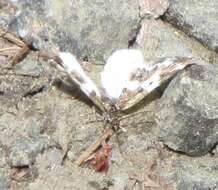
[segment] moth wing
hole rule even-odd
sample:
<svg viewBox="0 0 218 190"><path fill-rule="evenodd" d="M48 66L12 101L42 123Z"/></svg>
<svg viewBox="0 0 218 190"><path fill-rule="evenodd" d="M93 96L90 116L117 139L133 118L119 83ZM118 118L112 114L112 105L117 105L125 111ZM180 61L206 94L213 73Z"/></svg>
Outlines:
<svg viewBox="0 0 218 190"><path fill-rule="evenodd" d="M121 96L120 96L119 100L116 105L118 109L123 110L124 110L128 109L133 106L139 102L146 96L151 92L164 83L173 77L177 73L188 65L193 64L192 60L187 58L175 57L177 58L165 58L158 61L151 69L148 74L141 75L141 81L139 86L136 90L132 91L128 90L123 91Z"/></svg>
<svg viewBox="0 0 218 190"><path fill-rule="evenodd" d="M129 82L129 76L133 70L135 70L139 68L145 68L146 66L144 62L143 56L140 50L136 49L122 49L114 52L108 59L106 64L105 64L103 72L101 72L101 82L103 89L105 93L105 96L111 100L114 100L114 102L118 101L124 89L127 88L133 90L137 89L138 85L139 84Z"/></svg>
<svg viewBox="0 0 218 190"><path fill-rule="evenodd" d="M94 83L86 74L80 65L78 61L75 57L75 56L68 52L60 52L58 56L54 56L52 59L57 63L57 68L61 70L62 72L66 73L70 80L77 85L84 94L96 105L102 110L104 110L104 108L103 104L101 100L101 95L97 87Z"/></svg>

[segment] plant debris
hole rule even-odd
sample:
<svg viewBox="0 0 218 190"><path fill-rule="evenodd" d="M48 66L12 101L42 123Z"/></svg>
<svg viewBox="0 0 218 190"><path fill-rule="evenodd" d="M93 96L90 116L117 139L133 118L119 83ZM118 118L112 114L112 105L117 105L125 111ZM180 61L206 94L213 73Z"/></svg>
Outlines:
<svg viewBox="0 0 218 190"><path fill-rule="evenodd" d="M99 148L91 159L89 165L90 168L98 172L105 172L105 174L108 170L109 166L109 158L111 154L112 148L105 142L103 142L101 147Z"/></svg>
<svg viewBox="0 0 218 190"><path fill-rule="evenodd" d="M103 143L104 142L111 137L114 133L115 132L111 129L107 129L109 130L106 130L104 134L94 143L83 152L77 159L78 160L75 160L73 164L77 166L83 165L82 164L90 159L91 155L93 155L93 154Z"/></svg>
<svg viewBox="0 0 218 190"><path fill-rule="evenodd" d="M0 37L1 37L6 40L10 42L11 43L16 45L16 47L14 46L3 48L0 49L0 55L7 56L7 57L11 57L11 62L12 66L18 63L24 59L27 55L28 54L30 49L29 48L28 44L27 44L18 37L15 35L9 32L2 28L0 28Z"/></svg>

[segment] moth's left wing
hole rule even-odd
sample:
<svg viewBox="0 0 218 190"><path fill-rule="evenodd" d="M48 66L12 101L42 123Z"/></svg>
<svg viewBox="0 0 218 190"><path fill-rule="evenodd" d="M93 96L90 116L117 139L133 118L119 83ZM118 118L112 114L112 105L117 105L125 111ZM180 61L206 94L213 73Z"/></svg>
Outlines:
<svg viewBox="0 0 218 190"><path fill-rule="evenodd" d="M75 56L68 52L60 52L59 55L55 55L43 54L42 56L48 58L46 59L51 59L57 63L57 68L63 72L66 73L69 78L72 81L77 85L86 96L103 111L104 110L104 106L101 100L101 95L97 87L94 83L86 74L80 65L78 61L75 57Z"/></svg>
<svg viewBox="0 0 218 190"><path fill-rule="evenodd" d="M160 60L151 68L149 72L142 69L139 69L132 72L129 76L129 81L136 81L140 84L138 84L138 88L136 90L132 91L128 89L124 89L117 103L116 102L116 107L121 110L125 110L133 106L140 101L151 92L161 85L162 84L174 76L179 71L183 69L188 65L193 64L192 60L187 58L176 57L174 58L164 58Z"/></svg>

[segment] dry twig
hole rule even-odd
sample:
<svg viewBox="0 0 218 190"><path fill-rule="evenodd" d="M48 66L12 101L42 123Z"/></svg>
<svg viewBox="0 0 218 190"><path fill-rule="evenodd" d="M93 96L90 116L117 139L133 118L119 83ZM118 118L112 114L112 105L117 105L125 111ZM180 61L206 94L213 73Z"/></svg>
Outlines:
<svg viewBox="0 0 218 190"><path fill-rule="evenodd" d="M13 66L25 58L29 51L29 46L18 37L15 35L4 30L5 29L0 28L0 37L1 37L18 46L19 47L9 47L0 49L0 55L8 56L12 55L13 57L11 61Z"/></svg>
<svg viewBox="0 0 218 190"><path fill-rule="evenodd" d="M102 143L110 138L114 133L115 132L111 129L107 129L109 130L106 130L104 134L94 143L83 152L77 159L78 160L75 160L73 164L78 167L79 166L83 164L99 147Z"/></svg>
<svg viewBox="0 0 218 190"><path fill-rule="evenodd" d="M22 47L26 46L26 43L21 40L20 38L13 34L7 31L2 28L0 28L0 37L1 37L9 41L10 42L19 46Z"/></svg>

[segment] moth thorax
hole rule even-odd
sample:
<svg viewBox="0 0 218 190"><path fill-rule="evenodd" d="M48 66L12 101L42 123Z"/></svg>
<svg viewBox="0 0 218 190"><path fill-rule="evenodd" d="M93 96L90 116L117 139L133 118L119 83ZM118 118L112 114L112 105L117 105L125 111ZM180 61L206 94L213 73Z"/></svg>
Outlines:
<svg viewBox="0 0 218 190"><path fill-rule="evenodd" d="M119 119L119 112L115 106L116 105L110 105L108 108L107 112L105 114L104 119L107 124L108 124L115 130L119 129L120 122Z"/></svg>

